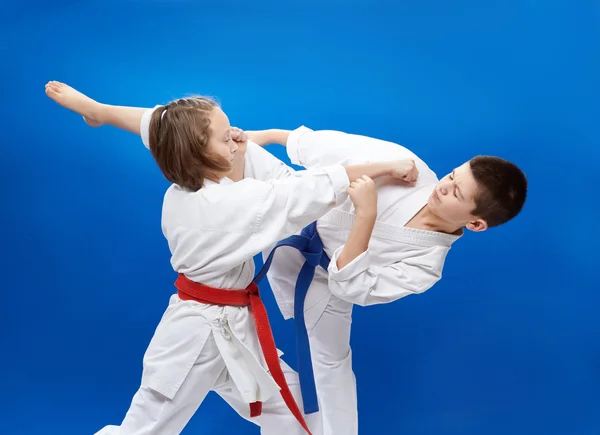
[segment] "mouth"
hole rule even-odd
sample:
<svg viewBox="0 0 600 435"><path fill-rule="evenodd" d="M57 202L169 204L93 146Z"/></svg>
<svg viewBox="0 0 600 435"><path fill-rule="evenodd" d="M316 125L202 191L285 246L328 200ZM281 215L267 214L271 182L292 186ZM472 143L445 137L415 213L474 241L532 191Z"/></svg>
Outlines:
<svg viewBox="0 0 600 435"><path fill-rule="evenodd" d="M440 199L437 193L437 191L435 188L431 196L434 197L432 198L438 202L440 202Z"/></svg>

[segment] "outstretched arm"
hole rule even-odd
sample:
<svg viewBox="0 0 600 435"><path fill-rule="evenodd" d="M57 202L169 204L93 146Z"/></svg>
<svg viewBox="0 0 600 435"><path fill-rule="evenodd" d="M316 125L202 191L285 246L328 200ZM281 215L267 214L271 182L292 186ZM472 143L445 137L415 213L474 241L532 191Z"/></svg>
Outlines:
<svg viewBox="0 0 600 435"><path fill-rule="evenodd" d="M288 140L291 130L271 129L267 129L269 130L246 131L249 139L260 146L263 146L271 144L277 144L285 146Z"/></svg>
<svg viewBox="0 0 600 435"><path fill-rule="evenodd" d="M367 137L347 134L339 131L326 130L322 131L314 131L303 126L293 131L277 129L273 129L254 131L247 131L249 139L261 146L272 144L279 144L287 147L287 153L292 163L308 168L338 164L352 165L373 162L382 162L394 159L405 164L389 175L397 179L412 183L416 181L419 173L415 161L416 156L404 148L394 144L376 139Z"/></svg>

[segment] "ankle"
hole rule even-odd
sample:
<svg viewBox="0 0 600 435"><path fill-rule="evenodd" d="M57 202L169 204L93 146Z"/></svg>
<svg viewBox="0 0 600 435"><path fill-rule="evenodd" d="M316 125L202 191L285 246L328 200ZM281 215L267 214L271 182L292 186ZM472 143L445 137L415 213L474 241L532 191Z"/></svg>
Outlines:
<svg viewBox="0 0 600 435"><path fill-rule="evenodd" d="M110 107L111 106L94 101L94 103L90 109L90 114L89 118L90 118L100 123L104 124L108 123L110 115Z"/></svg>

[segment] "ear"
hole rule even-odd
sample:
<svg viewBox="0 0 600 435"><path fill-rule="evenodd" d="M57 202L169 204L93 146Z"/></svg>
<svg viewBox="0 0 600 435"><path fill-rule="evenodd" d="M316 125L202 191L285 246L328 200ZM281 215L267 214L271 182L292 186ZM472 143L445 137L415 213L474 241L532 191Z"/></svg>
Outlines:
<svg viewBox="0 0 600 435"><path fill-rule="evenodd" d="M467 223L465 226L468 230L475 232L480 232L484 231L488 229L488 225L486 221L482 219L477 219Z"/></svg>

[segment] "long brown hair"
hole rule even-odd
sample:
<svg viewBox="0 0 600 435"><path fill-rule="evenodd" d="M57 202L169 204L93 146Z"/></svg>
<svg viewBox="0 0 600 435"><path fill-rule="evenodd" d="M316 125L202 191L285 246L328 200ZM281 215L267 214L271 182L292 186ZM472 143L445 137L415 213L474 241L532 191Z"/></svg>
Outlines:
<svg viewBox="0 0 600 435"><path fill-rule="evenodd" d="M209 151L208 146L212 133L210 126L211 122L211 115L218 105L212 98L195 96L175 100L164 106L157 108L152 115L149 128L149 144L150 150L159 167L167 180L191 191L196 191L201 188L208 172L228 172L231 168L231 163L224 158Z"/></svg>

